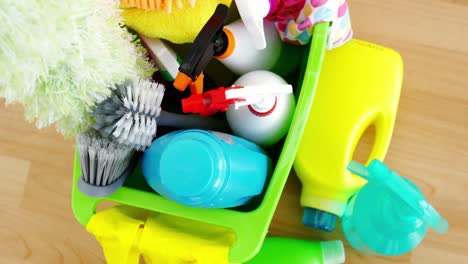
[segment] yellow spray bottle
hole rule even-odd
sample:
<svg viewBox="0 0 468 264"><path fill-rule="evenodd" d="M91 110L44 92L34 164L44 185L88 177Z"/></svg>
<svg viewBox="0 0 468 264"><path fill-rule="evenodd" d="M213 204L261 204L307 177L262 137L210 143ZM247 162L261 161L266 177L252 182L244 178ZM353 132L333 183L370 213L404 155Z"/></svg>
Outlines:
<svg viewBox="0 0 468 264"><path fill-rule="evenodd" d="M355 39L339 48L327 51L314 100L304 134L293 166L302 183L301 204L304 208L303 223L308 226L328 231L333 231L335 224L336 218L342 216L348 199L365 184L365 180L347 171L346 166L352 160L355 148L365 130L371 126L375 126L375 141L368 161L376 158L382 160L389 146L396 116L402 80L403 70L401 57L394 51L381 46Z"/></svg>

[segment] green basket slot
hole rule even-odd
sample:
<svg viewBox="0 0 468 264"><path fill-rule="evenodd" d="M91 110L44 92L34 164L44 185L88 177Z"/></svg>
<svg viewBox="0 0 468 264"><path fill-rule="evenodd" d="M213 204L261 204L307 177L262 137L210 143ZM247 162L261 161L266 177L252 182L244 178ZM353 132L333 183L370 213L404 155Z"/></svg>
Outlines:
<svg viewBox="0 0 468 264"><path fill-rule="evenodd" d="M307 61L303 64L305 65L300 73L301 77L297 87L300 87L300 94L298 98L295 114L271 179L260 204L254 210L246 212L229 209L211 209L187 207L167 199L146 188L135 188L133 183L125 185L110 196L99 199L87 196L79 191L77 187L77 181L81 174L79 158L75 150L74 170L72 196L72 206L75 217L84 227L96 211L97 205L103 200L107 200L136 207L186 218L229 228L233 230L237 237L235 245L230 249L229 260L233 263L242 263L252 258L260 249L278 203L293 163L308 117L312 104L325 51L329 27L329 23L320 23L313 28L313 37L308 52ZM135 175L127 179L128 183Z"/></svg>

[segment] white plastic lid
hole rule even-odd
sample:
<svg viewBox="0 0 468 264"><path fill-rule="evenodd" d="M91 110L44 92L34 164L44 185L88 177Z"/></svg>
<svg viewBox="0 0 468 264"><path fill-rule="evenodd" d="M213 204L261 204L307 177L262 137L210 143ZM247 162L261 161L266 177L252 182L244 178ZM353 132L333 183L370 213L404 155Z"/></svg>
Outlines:
<svg viewBox="0 0 468 264"><path fill-rule="evenodd" d="M342 241L336 240L332 241L328 241L322 242L320 243L322 251L323 263L324 264L341 264L345 262L345 252L344 247Z"/></svg>
<svg viewBox="0 0 468 264"><path fill-rule="evenodd" d="M236 0L236 5L242 20L254 43L255 48L260 50L266 48L266 43L264 31L263 20L269 13L270 9L270 4L269 0Z"/></svg>
<svg viewBox="0 0 468 264"><path fill-rule="evenodd" d="M276 103L276 96L266 96L262 98L259 98L257 103L250 105L251 108L255 111L259 113L265 113L270 111L275 107Z"/></svg>

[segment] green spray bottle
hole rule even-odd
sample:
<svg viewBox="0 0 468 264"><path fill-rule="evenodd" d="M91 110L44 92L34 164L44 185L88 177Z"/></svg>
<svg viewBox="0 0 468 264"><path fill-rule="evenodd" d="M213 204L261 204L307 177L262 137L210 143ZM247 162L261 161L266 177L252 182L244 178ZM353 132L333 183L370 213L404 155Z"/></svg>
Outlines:
<svg viewBox="0 0 468 264"><path fill-rule="evenodd" d="M296 264L337 264L344 263L345 259L345 252L342 242L338 240L332 241L311 241L279 237L267 237L264 242L260 251L254 258L244 264L283 264L287 263Z"/></svg>

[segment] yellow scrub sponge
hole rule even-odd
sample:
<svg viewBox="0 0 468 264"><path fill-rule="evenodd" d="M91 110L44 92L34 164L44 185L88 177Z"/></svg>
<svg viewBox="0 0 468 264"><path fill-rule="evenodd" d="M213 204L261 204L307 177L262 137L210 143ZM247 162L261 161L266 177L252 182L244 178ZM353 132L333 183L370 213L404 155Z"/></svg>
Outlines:
<svg viewBox="0 0 468 264"><path fill-rule="evenodd" d="M204 0L202 1L197 1L193 8L187 7L180 9L173 9L171 13L161 10L147 10L136 8L127 8L122 4L123 11L122 15L127 26L144 35L149 37L156 38L165 39L177 44L188 43L193 42L196 37L206 22L214 12L218 4L222 4L230 6L232 0Z"/></svg>

